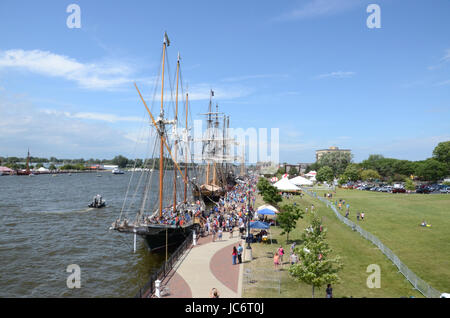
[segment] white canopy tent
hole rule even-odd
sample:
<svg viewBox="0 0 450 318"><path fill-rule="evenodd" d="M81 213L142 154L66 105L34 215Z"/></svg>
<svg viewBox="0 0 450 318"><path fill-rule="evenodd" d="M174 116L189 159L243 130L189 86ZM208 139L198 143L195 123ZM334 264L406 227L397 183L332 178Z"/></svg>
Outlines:
<svg viewBox="0 0 450 318"><path fill-rule="evenodd" d="M274 184L274 186L278 189L282 191L292 191L301 190L297 186L291 183L287 178L284 178Z"/></svg>
<svg viewBox="0 0 450 318"><path fill-rule="evenodd" d="M293 184L297 186L308 185L306 186L313 185L313 183L312 181L305 178L301 176L297 176L297 177L290 179L289 181Z"/></svg>
<svg viewBox="0 0 450 318"><path fill-rule="evenodd" d="M276 213L280 212L274 207L270 205L266 204L261 206L256 210L260 211L259 210L269 209L275 212Z"/></svg>

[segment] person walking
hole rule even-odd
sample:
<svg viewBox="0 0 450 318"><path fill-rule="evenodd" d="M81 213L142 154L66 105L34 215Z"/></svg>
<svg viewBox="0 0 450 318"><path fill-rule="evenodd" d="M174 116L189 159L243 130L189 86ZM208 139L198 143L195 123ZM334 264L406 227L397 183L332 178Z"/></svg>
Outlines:
<svg viewBox="0 0 450 318"><path fill-rule="evenodd" d="M282 266L283 264L283 260L284 250L282 246L280 244L279 250L278 248L279 261Z"/></svg>
<svg viewBox="0 0 450 318"><path fill-rule="evenodd" d="M236 265L237 254L238 254L237 250L235 246L233 246L232 257L232 264L235 265Z"/></svg>
<svg viewBox="0 0 450 318"><path fill-rule="evenodd" d="M242 248L241 243L239 243L237 250L237 255L239 264L243 263L242 262L242 258L243 246Z"/></svg>
<svg viewBox="0 0 450 318"><path fill-rule="evenodd" d="M326 294L326 298L333 298L332 293L332 289L331 284L329 284L327 285Z"/></svg>
<svg viewBox="0 0 450 318"><path fill-rule="evenodd" d="M279 262L279 258L278 253L275 253L274 258L273 258L275 270L279 269L278 268Z"/></svg>
<svg viewBox="0 0 450 318"><path fill-rule="evenodd" d="M364 212L361 212L361 220L364 220L365 215Z"/></svg>
<svg viewBox="0 0 450 318"><path fill-rule="evenodd" d="M296 252L293 252L290 257L291 266L292 265L293 265L297 263L298 263L298 256L294 253Z"/></svg>

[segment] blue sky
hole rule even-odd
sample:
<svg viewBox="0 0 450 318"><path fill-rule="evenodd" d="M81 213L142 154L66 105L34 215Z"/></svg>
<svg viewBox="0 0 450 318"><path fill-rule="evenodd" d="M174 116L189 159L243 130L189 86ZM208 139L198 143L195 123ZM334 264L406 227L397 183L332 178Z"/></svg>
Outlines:
<svg viewBox="0 0 450 318"><path fill-rule="evenodd" d="M0 156L25 156L28 146L33 155L46 157L111 158L119 153L131 157L142 156L136 148L136 138L142 134L146 114L132 83L136 81L147 100L151 101L160 60L163 34L167 30L171 43L168 53L171 76L175 73L177 51L182 55L183 87L189 87L193 119L207 110L209 89L216 91L215 102L231 116L232 127L280 128L280 160L290 162L314 162L315 150L334 146L351 149L357 163L374 153L401 159L420 160L430 157L436 144L450 139L450 4L447 0L421 1L391 0L367 1L360 0L240 1L19 1L2 0L0 4ZM367 7L372 2L381 7L381 29L369 29L366 25ZM81 29L68 29L66 8L73 2L81 7Z"/></svg>

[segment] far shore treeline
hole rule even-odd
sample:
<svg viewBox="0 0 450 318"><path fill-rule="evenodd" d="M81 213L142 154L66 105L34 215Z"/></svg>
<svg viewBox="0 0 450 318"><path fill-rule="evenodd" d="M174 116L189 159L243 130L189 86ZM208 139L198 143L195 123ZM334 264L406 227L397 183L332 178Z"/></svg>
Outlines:
<svg viewBox="0 0 450 318"><path fill-rule="evenodd" d="M112 159L94 159L92 158L87 160L83 159L59 159L55 157L46 158L42 158L30 156L29 160L30 164L30 169L38 169L44 166L51 170L84 170L88 169L92 166L99 165L116 165L120 168L153 168L158 171L159 167L159 158L147 159L145 161L142 159L129 159L119 154ZM25 169L27 158L11 157L4 157L0 156L0 166L5 166L14 170ZM174 166L172 158L164 158L164 165L165 169L173 169ZM189 168L195 165L190 163L188 166ZM184 167L184 164L180 163L179 165Z"/></svg>
<svg viewBox="0 0 450 318"><path fill-rule="evenodd" d="M320 182L326 181L330 182L336 179L342 184L352 181L362 180L367 181L379 180L389 182L403 182L407 179L414 179L422 181L438 181L450 176L450 141L445 141L438 144L434 149L431 157L425 160L417 161L402 160L391 158L386 158L380 154L375 154L369 155L368 159L364 160L360 163L356 163L352 162L352 156L348 153L329 153L322 156L319 160L307 167L305 173L313 170L317 172L316 180ZM286 171L291 175L297 175L298 171L293 166L290 171ZM284 166L278 170L277 175L285 173Z"/></svg>

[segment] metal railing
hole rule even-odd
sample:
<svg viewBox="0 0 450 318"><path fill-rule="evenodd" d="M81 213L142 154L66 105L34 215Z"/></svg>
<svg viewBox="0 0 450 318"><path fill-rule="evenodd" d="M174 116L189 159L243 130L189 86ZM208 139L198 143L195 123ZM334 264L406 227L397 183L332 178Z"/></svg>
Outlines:
<svg viewBox="0 0 450 318"><path fill-rule="evenodd" d="M417 290L427 298L440 298L441 293L437 290L433 288L409 269L399 258L396 254L395 254L386 246L375 236L369 232L366 231L356 224L347 218L340 214L333 203L321 197L317 196L317 194L309 191L303 188L303 191L309 195L319 200L325 204L332 209L338 219L351 228L355 231L378 247L383 254L390 260L413 286Z"/></svg>
<svg viewBox="0 0 450 318"><path fill-rule="evenodd" d="M179 259L184 253L188 249L190 248L193 240L193 232L191 232L183 243L177 248L175 252L172 253L168 260L163 263L160 268L151 275L149 280L144 286L140 288L138 292L135 296L135 298L151 298L155 291L155 281L159 280L163 281L172 270Z"/></svg>

